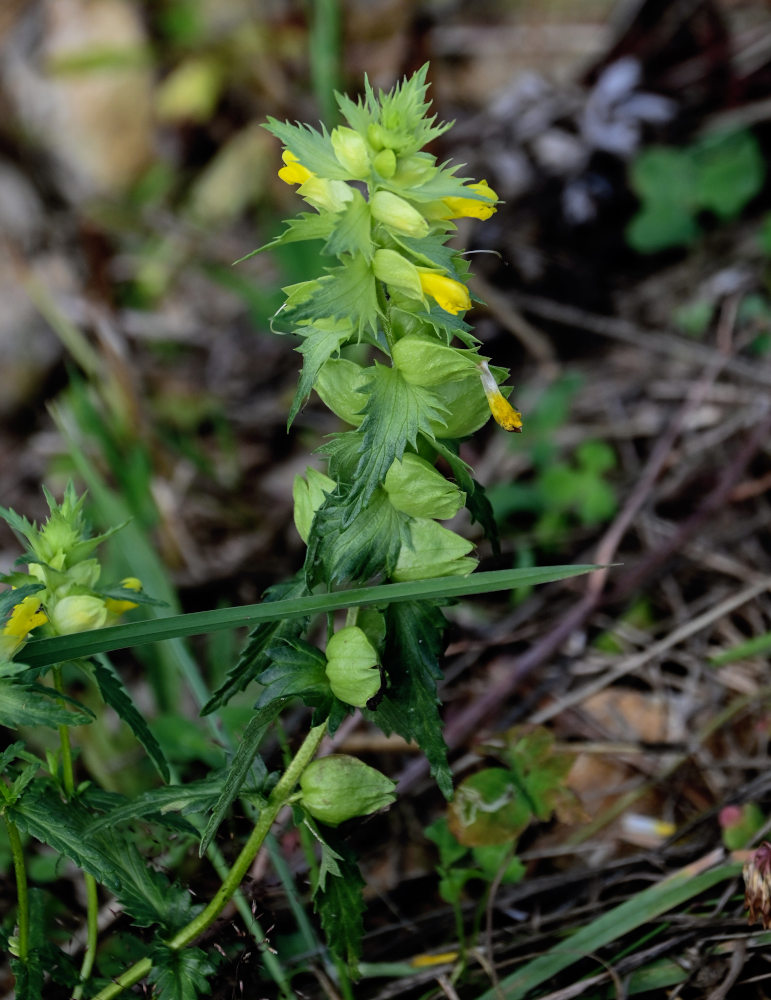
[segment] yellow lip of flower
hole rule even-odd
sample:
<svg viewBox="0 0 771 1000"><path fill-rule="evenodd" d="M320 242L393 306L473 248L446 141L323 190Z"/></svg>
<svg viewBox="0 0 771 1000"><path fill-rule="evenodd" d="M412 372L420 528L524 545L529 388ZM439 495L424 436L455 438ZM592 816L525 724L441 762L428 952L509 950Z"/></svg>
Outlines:
<svg viewBox="0 0 771 1000"><path fill-rule="evenodd" d="M114 615L120 615L127 611L137 607L138 603L128 600L106 598L105 602L108 612ZM133 577L122 579L120 586L125 589L137 591L142 591L142 585L140 580Z"/></svg>
<svg viewBox="0 0 771 1000"><path fill-rule="evenodd" d="M471 308L471 302L468 290L464 284L446 276L433 272L418 269L419 280L423 292L435 299L439 306L447 312L453 315Z"/></svg>
<svg viewBox="0 0 771 1000"><path fill-rule="evenodd" d="M18 648L22 645L28 634L34 628L47 622L48 619L44 611L40 610L41 600L34 595L29 595L13 607L11 614L0 634L0 655L11 658Z"/></svg>
<svg viewBox="0 0 771 1000"><path fill-rule="evenodd" d="M487 362L483 361L478 366L483 388L493 417L498 424L506 430L512 432L522 432L522 418L521 413L513 408L500 391L494 377L490 371Z"/></svg>
<svg viewBox="0 0 771 1000"><path fill-rule="evenodd" d="M483 221L489 219L497 210L495 203L498 199L496 192L491 189L485 179L477 183L469 185L467 189L483 197L486 201L462 197L449 197L442 199L448 210L448 214L442 217L449 219L467 217L479 219Z"/></svg>
<svg viewBox="0 0 771 1000"><path fill-rule="evenodd" d="M278 172L278 177L287 184L302 184L315 175L300 163L299 159L290 150L285 149L282 154L282 159L285 165Z"/></svg>

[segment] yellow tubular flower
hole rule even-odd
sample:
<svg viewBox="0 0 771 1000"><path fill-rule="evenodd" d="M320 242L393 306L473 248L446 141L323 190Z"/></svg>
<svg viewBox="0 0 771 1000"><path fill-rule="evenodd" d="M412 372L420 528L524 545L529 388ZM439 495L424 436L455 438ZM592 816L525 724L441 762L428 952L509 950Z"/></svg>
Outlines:
<svg viewBox="0 0 771 1000"><path fill-rule="evenodd" d="M450 219L467 217L485 220L491 217L497 210L494 203L498 200L496 192L491 189L485 179L477 183L468 185L468 189L488 200L482 201L476 199L460 197L450 197L442 199L449 212L443 218Z"/></svg>
<svg viewBox="0 0 771 1000"><path fill-rule="evenodd" d="M105 605L109 613L115 615L120 615L127 611L137 607L138 603L128 600L105 598ZM133 577L122 579L121 584L122 588L139 592L142 590L142 585L140 580Z"/></svg>
<svg viewBox="0 0 771 1000"><path fill-rule="evenodd" d="M507 431L522 432L522 420L521 413L513 408L500 391L494 377L490 371L487 362L483 361L478 365L483 387L492 415L496 422Z"/></svg>
<svg viewBox="0 0 771 1000"><path fill-rule="evenodd" d="M288 184L302 184L315 175L300 163L298 158L290 150L285 149L282 154L282 159L285 165L278 171L278 175L281 180Z"/></svg>
<svg viewBox="0 0 771 1000"><path fill-rule="evenodd" d="M471 307L471 302L468 290L464 284L448 277L437 273L418 269L419 279L423 292L434 298L441 308L454 315Z"/></svg>

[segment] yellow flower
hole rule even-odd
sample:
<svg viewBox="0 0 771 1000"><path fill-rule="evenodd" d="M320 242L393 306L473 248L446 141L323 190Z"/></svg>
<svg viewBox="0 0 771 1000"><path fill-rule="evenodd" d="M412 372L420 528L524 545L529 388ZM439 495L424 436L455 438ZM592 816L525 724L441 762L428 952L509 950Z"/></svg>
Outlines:
<svg viewBox="0 0 771 1000"><path fill-rule="evenodd" d="M28 596L13 607L11 614L0 634L0 655L10 658L22 644L30 631L48 620L44 611L40 610L41 600L33 594Z"/></svg>
<svg viewBox="0 0 771 1000"><path fill-rule="evenodd" d="M446 311L454 315L471 307L471 302L468 290L464 284L448 277L434 272L418 269L419 279L422 290L435 299L439 306Z"/></svg>
<svg viewBox="0 0 771 1000"><path fill-rule="evenodd" d="M298 158L290 150L285 149L282 154L282 159L285 166L278 170L278 175L281 180L288 184L302 184L315 175L300 163Z"/></svg>
<svg viewBox="0 0 771 1000"><path fill-rule="evenodd" d="M105 598L105 605L109 613L116 616L121 614L138 606L136 602L128 600L109 598ZM130 577L122 580L120 584L122 588L139 592L142 588L141 581L136 578Z"/></svg>
<svg viewBox="0 0 771 1000"><path fill-rule="evenodd" d="M522 420L521 413L513 408L501 393L493 375L490 371L487 362L483 361L478 365L483 387L493 417L497 423L507 431L522 432Z"/></svg>
<svg viewBox="0 0 771 1000"><path fill-rule="evenodd" d="M449 212L441 217L448 219L467 217L485 220L491 217L497 211L495 204L498 199L496 192L491 189L485 179L477 183L468 185L469 190L481 196L488 201L481 201L473 198L457 197L450 197L443 199L444 204Z"/></svg>

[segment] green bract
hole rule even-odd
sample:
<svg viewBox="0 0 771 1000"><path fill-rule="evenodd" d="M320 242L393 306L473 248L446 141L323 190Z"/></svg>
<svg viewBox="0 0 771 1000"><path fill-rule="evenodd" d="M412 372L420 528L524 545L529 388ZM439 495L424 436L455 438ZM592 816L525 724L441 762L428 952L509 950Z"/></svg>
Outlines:
<svg viewBox="0 0 771 1000"><path fill-rule="evenodd" d="M369 814L388 806L395 800L395 783L378 771L356 758L346 755L331 755L313 761L304 771L300 781L302 805L313 817L330 826L336 826L348 819Z"/></svg>
<svg viewBox="0 0 771 1000"><path fill-rule="evenodd" d="M424 518L415 518L410 521L411 544L406 543L402 545L392 579L399 581L415 580L454 575L467 575L476 568L477 559L467 557L473 546L468 540L431 520Z"/></svg>
<svg viewBox="0 0 771 1000"><path fill-rule="evenodd" d="M366 381L365 370L356 363L341 358L328 360L319 371L315 385L316 391L323 401L340 419L349 424L356 426L362 423L362 411L366 402L366 395L361 390Z"/></svg>
<svg viewBox="0 0 771 1000"><path fill-rule="evenodd" d="M307 542L315 512L324 502L328 494L334 492L336 485L334 480L310 466L306 470L306 480L299 475L296 476L293 484L294 522L298 532L303 541Z"/></svg>
<svg viewBox="0 0 771 1000"><path fill-rule="evenodd" d="M402 459L394 462L385 477L384 486L392 505L404 513L416 517L433 517L440 520L445 520L453 517L463 505L465 494L460 491L456 485L448 481L426 460L411 452L406 452Z"/></svg>

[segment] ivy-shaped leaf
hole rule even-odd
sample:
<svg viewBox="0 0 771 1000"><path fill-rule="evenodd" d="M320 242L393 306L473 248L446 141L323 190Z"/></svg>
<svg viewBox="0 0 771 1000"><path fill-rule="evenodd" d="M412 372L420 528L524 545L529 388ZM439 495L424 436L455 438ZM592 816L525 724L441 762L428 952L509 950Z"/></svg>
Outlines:
<svg viewBox="0 0 771 1000"><path fill-rule="evenodd" d="M438 659L442 651L442 641L447 622L436 604L429 602L419 603L406 602L390 604L386 610L386 650L384 661L388 666L388 689L379 706L372 713L363 709L363 714L373 720L387 735L395 731L408 741L415 740L424 752L438 786L448 800L452 795L452 776L447 760L447 748L442 735L442 725L438 709L437 682L441 675Z"/></svg>

